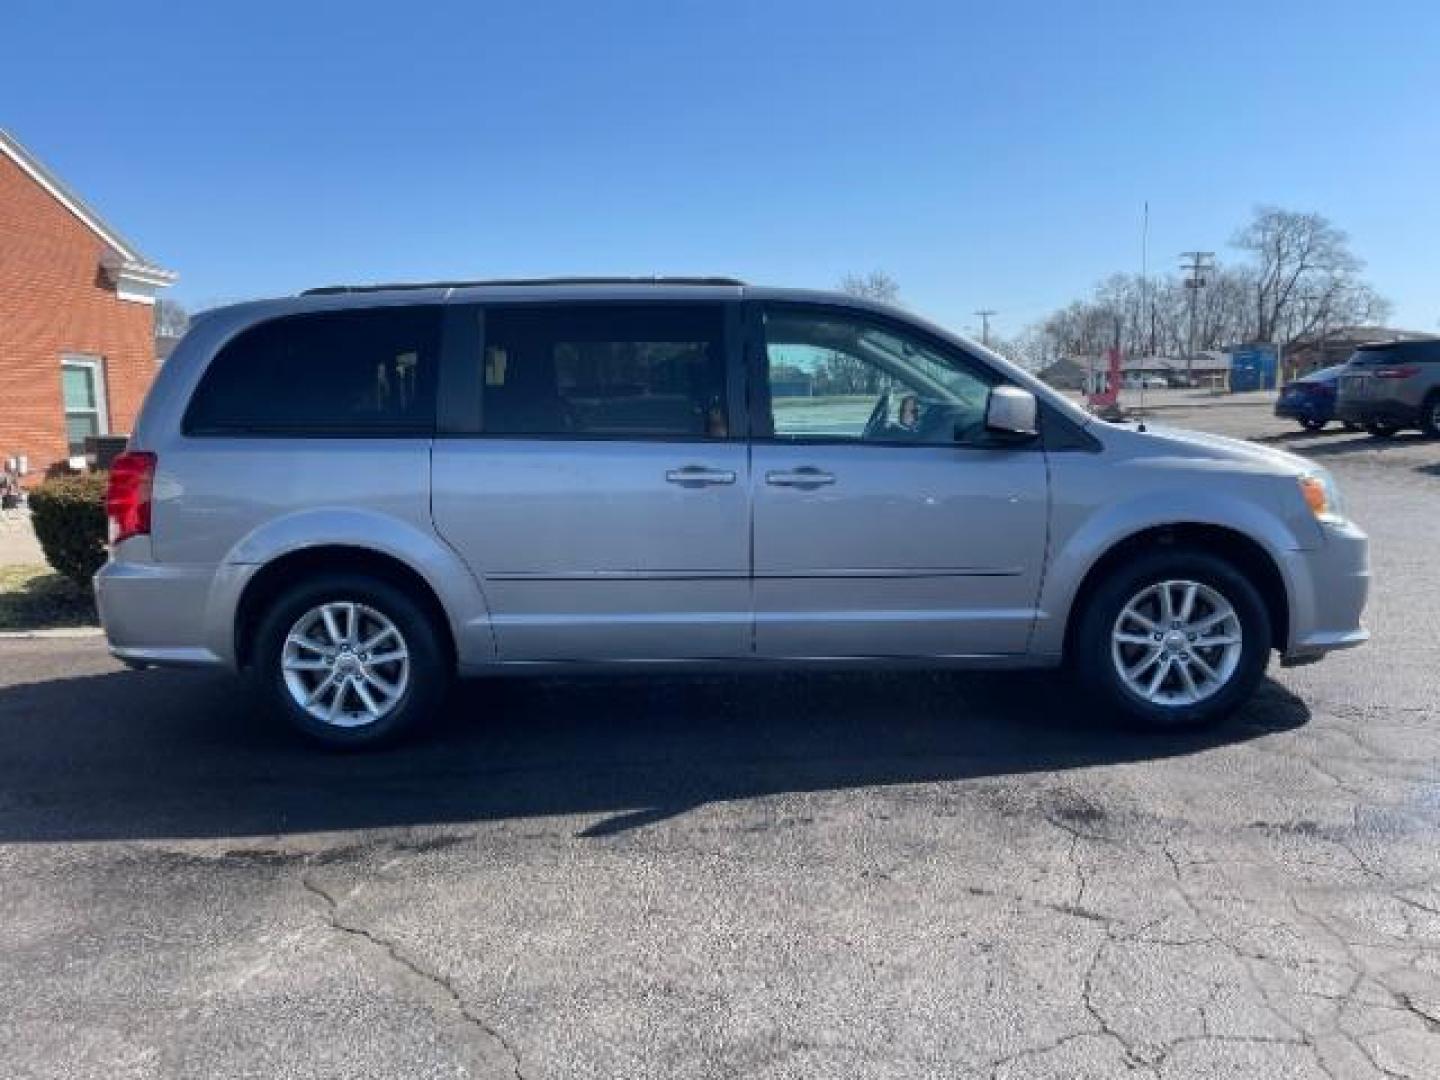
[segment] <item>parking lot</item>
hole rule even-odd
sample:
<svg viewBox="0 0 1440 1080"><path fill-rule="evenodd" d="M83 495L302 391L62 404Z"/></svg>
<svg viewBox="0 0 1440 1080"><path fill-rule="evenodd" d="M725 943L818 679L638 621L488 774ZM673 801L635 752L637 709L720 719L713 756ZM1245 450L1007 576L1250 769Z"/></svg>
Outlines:
<svg viewBox="0 0 1440 1080"><path fill-rule="evenodd" d="M1078 706L1064 681L1030 675L792 675L515 682L464 687L430 738L385 754L321 756L252 718L248 698L222 676L123 671L95 638L0 641L0 1052L6 1077L509 1077L1434 1077L1440 1074L1440 720L1436 527L1440 520L1440 442L1300 431L1257 405L1207 405L1156 412L1149 422L1199 426L1307 454L1333 470L1373 545L1372 643L1305 669L1279 669L1237 721L1205 734L1148 736L1120 731Z"/></svg>

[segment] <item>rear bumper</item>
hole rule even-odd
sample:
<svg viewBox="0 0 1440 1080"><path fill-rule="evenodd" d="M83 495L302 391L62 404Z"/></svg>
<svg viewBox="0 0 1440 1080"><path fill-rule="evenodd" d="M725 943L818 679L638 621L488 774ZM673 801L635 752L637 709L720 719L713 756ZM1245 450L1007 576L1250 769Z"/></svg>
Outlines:
<svg viewBox="0 0 1440 1080"><path fill-rule="evenodd" d="M1358 646L1371 636L1361 620L1369 593L1371 577L1367 536L1353 524L1323 525L1324 542L1317 548L1289 553L1287 571L1290 578L1290 622L1288 640L1281 656L1287 664L1302 663L1331 651Z"/></svg>
<svg viewBox="0 0 1440 1080"><path fill-rule="evenodd" d="M171 666L225 666L225 661L215 651L195 643L205 641L206 618L214 569L111 560L96 575L94 585L98 611L112 654L131 663Z"/></svg>
<svg viewBox="0 0 1440 1080"><path fill-rule="evenodd" d="M1336 414L1338 419L1360 424L1381 423L1405 427L1417 426L1419 422L1419 410L1416 406L1393 399L1342 400L1337 405Z"/></svg>

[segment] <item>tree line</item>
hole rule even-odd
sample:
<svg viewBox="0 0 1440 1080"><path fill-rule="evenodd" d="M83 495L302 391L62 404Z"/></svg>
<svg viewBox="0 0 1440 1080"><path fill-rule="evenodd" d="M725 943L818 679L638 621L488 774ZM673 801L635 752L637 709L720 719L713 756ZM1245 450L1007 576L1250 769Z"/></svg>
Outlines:
<svg viewBox="0 0 1440 1080"><path fill-rule="evenodd" d="M1136 273L1115 273L1097 284L1089 297L1071 302L1011 338L992 338L991 347L1024 366L1037 369L1061 357L1100 355L1116 344L1128 355L1184 357L1190 349L1192 293L1195 305L1194 346L1197 351L1263 341L1284 346L1349 325L1372 325L1388 319L1392 306L1363 279L1364 264L1351 250L1348 235L1322 215L1263 205L1230 241L1239 258L1215 263L1201 272L1204 288L1188 289L1184 276L1173 272L1146 278ZM874 295L877 283L893 298L899 292L892 278L880 273L843 279L841 288L859 295Z"/></svg>

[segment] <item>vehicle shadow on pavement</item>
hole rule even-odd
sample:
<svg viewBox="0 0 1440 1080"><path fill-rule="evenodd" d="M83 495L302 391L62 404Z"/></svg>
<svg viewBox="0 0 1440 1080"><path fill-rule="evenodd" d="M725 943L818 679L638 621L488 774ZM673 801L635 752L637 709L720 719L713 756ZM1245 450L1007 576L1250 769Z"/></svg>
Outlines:
<svg viewBox="0 0 1440 1080"><path fill-rule="evenodd" d="M1076 705L1076 694L1061 678L1043 674L793 674L661 678L505 680L462 685L437 723L410 743L384 751L344 755L315 751L255 713L250 698L229 678L206 673L115 672L0 688L0 842L238 837L487 821L553 815L601 816L577 830L588 837L610 835L677 815L702 804L789 793L917 783L952 782L1191 754L1297 727L1310 719L1305 703L1269 680L1240 715L1213 731L1157 734L1122 730Z"/></svg>
<svg viewBox="0 0 1440 1080"><path fill-rule="evenodd" d="M1298 431L1251 437L1250 441L1300 453L1308 457L1320 457L1353 453L1381 451L1427 443L1427 437L1418 432L1402 432L1388 438L1372 436L1364 432L1348 432L1335 428L1314 432Z"/></svg>

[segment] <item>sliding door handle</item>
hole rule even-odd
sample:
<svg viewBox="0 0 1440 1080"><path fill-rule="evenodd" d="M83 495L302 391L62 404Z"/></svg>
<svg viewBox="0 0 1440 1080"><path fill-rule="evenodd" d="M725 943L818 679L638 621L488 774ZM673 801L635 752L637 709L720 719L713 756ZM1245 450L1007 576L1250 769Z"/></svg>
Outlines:
<svg viewBox="0 0 1440 1080"><path fill-rule="evenodd" d="M814 467L806 466L787 471L771 471L766 473L766 483L773 486L794 487L804 489L812 489L835 483L836 478L833 474Z"/></svg>
<svg viewBox="0 0 1440 1080"><path fill-rule="evenodd" d="M713 469L697 465L692 465L676 469L668 470L665 474L665 478L668 483L691 488L720 485L728 485L736 483L736 475L735 471Z"/></svg>

